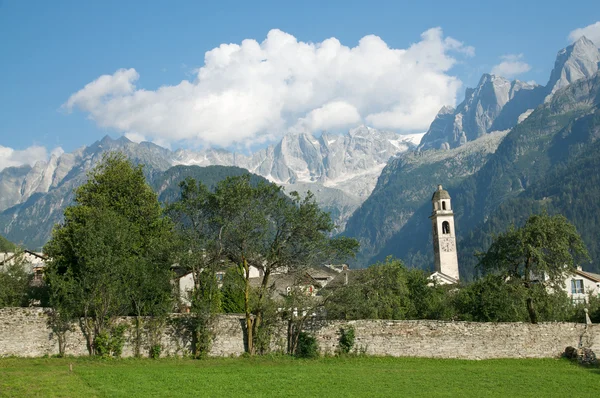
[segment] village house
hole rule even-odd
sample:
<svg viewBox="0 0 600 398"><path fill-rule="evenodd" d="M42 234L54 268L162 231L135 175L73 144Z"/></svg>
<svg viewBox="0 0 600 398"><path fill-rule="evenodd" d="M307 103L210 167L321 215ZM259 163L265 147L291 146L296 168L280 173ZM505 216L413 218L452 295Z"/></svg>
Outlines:
<svg viewBox="0 0 600 398"><path fill-rule="evenodd" d="M16 262L20 262L28 273L32 273L34 275L32 283L34 286L43 283L43 273L48 259L47 256L42 253L28 250L24 250L18 253L10 252L0 253L0 270L4 270L8 266L13 264Z"/></svg>
<svg viewBox="0 0 600 398"><path fill-rule="evenodd" d="M574 303L578 303L587 302L590 295L600 295L600 274L583 271L579 265L572 273L568 274L565 280L563 288Z"/></svg>

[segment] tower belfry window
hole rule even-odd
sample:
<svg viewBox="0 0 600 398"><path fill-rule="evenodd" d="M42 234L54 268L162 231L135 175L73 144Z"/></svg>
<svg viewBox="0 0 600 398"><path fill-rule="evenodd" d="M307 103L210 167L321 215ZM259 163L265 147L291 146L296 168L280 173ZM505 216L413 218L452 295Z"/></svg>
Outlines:
<svg viewBox="0 0 600 398"><path fill-rule="evenodd" d="M442 210L446 210L446 202L444 201L442 201Z"/></svg>
<svg viewBox="0 0 600 398"><path fill-rule="evenodd" d="M450 234L450 226L448 221L444 221L442 224L442 233L445 234Z"/></svg>

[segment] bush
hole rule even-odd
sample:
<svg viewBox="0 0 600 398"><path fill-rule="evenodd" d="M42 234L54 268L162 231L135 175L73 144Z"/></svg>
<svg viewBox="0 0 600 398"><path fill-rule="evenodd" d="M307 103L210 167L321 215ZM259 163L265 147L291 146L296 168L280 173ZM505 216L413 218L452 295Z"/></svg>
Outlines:
<svg viewBox="0 0 600 398"><path fill-rule="evenodd" d="M152 345L150 349L150 358L154 359L158 359L160 357L162 350L162 346L159 344L154 344L156 345Z"/></svg>
<svg viewBox="0 0 600 398"><path fill-rule="evenodd" d="M310 359L319 357L319 349L318 344L315 337L305 332L300 332L298 337L298 341L296 351L296 357L301 358L308 358Z"/></svg>
<svg viewBox="0 0 600 398"><path fill-rule="evenodd" d="M110 331L110 333L104 331L98 333L94 340L94 346L96 354L97 355L105 358L110 356L111 354L115 357L121 357L123 348L125 342L125 338L124 334L128 326L123 324L113 327Z"/></svg>
<svg viewBox="0 0 600 398"><path fill-rule="evenodd" d="M106 357L110 356L110 335L106 332L99 332L96 336L94 340L94 344L95 352L97 356Z"/></svg>
<svg viewBox="0 0 600 398"><path fill-rule="evenodd" d="M339 337L338 344L339 352L343 354L348 354L352 349L355 343L355 328L351 326L346 329L341 327L339 330Z"/></svg>

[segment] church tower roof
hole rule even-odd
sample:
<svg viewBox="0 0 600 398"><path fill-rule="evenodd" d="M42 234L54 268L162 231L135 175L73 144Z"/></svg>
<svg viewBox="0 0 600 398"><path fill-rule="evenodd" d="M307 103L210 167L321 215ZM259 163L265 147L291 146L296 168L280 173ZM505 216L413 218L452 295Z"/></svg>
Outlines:
<svg viewBox="0 0 600 398"><path fill-rule="evenodd" d="M434 193L432 197L432 201L437 201L443 199L451 199L449 193L445 190L443 189L442 185L438 185L438 187L436 191Z"/></svg>

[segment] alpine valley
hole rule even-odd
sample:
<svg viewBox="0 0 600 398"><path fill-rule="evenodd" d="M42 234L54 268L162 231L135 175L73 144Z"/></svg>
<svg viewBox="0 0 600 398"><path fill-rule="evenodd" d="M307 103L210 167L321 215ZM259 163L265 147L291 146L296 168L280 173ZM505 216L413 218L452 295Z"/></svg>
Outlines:
<svg viewBox="0 0 600 398"><path fill-rule="evenodd" d="M136 163L144 164L148 181L164 202L176 198L178 182L191 175L211 186L223 177L248 172L284 186L286 192L311 190L322 207L331 213L340 233L357 238L361 244L360 252L352 265L362 268L391 255L401 258L407 265L431 270L433 266L430 219L432 193L439 183L452 194L456 222L461 278L470 279L477 273L475 252L486 249L492 238L512 224L520 224L533 212L561 213L576 225L590 252L593 262L582 266L589 271L599 272L600 245L595 238L600 235L600 126L600 52L594 43L583 37L559 52L549 79L545 86L484 74L475 88L466 90L464 101L455 108L443 107L425 134L403 135L359 126L342 135L325 133L316 136L304 131L287 134L276 144L246 155L218 149L172 151L148 142L135 143L123 138L115 140L108 137L73 152L54 155L46 162L0 171L0 234L33 249L39 249L49 238L53 225L61 220L64 208L72 201L74 189L84 181L87 173L107 151L121 151Z"/></svg>

